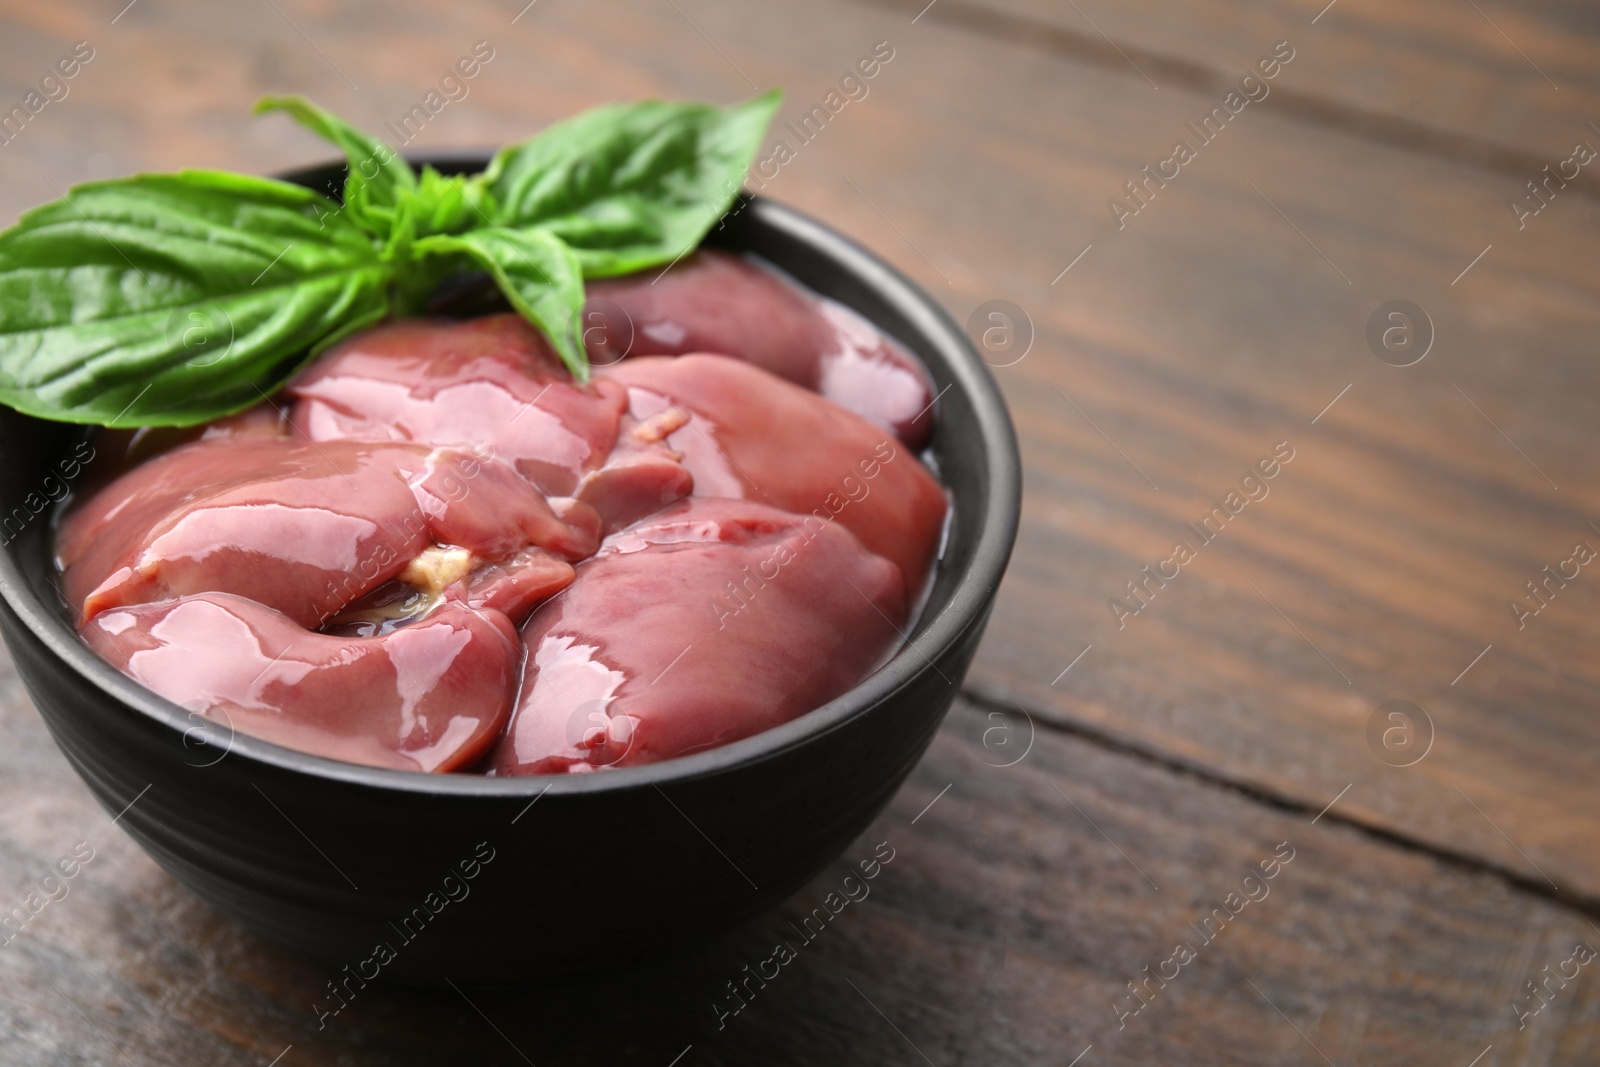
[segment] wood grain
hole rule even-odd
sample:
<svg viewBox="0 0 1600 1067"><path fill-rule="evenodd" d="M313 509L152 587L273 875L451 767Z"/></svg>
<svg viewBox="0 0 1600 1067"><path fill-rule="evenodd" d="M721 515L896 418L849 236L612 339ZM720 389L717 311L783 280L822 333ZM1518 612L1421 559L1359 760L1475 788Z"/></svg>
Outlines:
<svg viewBox="0 0 1600 1067"><path fill-rule="evenodd" d="M70 891L0 952L0 1064L142 1063L229 1065L280 1063L571 1063L663 1067L688 1048L680 1064L1064 1064L1093 1044L1087 1064L1269 1064L1421 1061L1465 1064L1492 1044L1496 1063L1579 1063L1600 1036L1600 984L1587 965L1518 1031L1512 1005L1527 982L1570 957L1576 943L1600 946L1600 934L1580 915L1507 885L1504 880L1386 844L1348 827L1270 809L1229 790L1042 729L1016 765L988 731L1008 726L1022 742L1026 720L995 721L986 710L959 705L907 789L839 864L779 910L689 956L607 980L553 990L419 992L373 984L320 1031L311 1006L329 975L256 939L200 904L133 847L83 795L37 722L16 712L15 684L8 670L4 799L32 806L0 827L0 859L19 882L83 839L98 850ZM807 942L795 929L884 841L895 857ZM728 989L784 942L797 954L734 1015ZM1160 967L1181 942L1196 954L1139 1012L1126 984ZM1272 879L1245 881L1255 864L1293 851ZM1195 931L1216 908L1238 909L1228 922ZM1247 888L1261 900L1240 905L1227 897Z"/></svg>
<svg viewBox="0 0 1600 1067"><path fill-rule="evenodd" d="M1279 109L1310 125L1358 133L1405 148L1502 170L1518 178L1531 162L1533 172L1567 154L1575 139L1592 141L1596 131L1586 122L1600 114L1600 78L1592 59L1600 42L1600 21L1588 4L1547 2L1533 6L1491 1L1422 0L1399 7L1376 0L1329 0L1163 4L1158 2L1058 4L1052 0L943 0L929 7L924 0L860 0L928 20L1123 73L1135 92L1183 88L1222 95L1280 41L1290 41L1299 52L1291 71L1272 88Z"/></svg>

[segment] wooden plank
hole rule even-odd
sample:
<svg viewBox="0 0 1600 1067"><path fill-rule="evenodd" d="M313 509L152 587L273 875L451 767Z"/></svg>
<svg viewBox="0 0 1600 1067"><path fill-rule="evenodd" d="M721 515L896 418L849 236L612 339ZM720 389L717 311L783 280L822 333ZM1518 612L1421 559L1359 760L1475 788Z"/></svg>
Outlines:
<svg viewBox="0 0 1600 1067"><path fill-rule="evenodd" d="M1156 107L1129 101L1116 77L932 28L905 46L872 111L804 161L836 175L794 195L826 218L843 219L962 311L1000 295L1031 309L1040 332L1038 355L999 372L1019 418L1031 488L1019 558L974 678L978 687L1319 807L1345 788L1350 813L1393 832L1493 859L1531 881L1592 898L1600 881L1592 714L1597 686L1592 583L1578 582L1520 632L1508 606L1540 568L1566 557L1600 507L1592 476L1596 372L1586 340L1599 311L1592 263L1600 217L1592 200L1561 198L1519 233L1500 176L1260 113L1241 123L1119 231L1104 202L1217 99L1173 92ZM1258 510L1227 531L1140 617L1119 631L1105 605L1280 441L1306 442ZM1366 349L1365 324L1379 304L1400 296L1426 304L1441 338L1430 358L1406 370L1383 364ZM1388 767L1366 745L1365 725L1381 703L1414 700L1434 719L1438 746L1412 769ZM702 27L740 63L772 31L700 15ZM1105 661L1085 657L1068 684L1050 685L1074 655L1098 639ZM1348 384L1353 387L1328 414L1310 423ZM1091 244L1060 285L1049 284Z"/></svg>
<svg viewBox="0 0 1600 1067"><path fill-rule="evenodd" d="M417 992L374 983L321 1030L312 1006L329 975L224 921L155 868L83 794L21 697L9 667L0 673L1 803L16 816L0 824L7 901L83 840L96 855L0 956L0 1064L163 1063L173 1067L347 1062L640 1064L1067 1063L1093 1045L1081 1063L1279 1064L1419 1060L1464 1064L1493 1044L1493 1063L1574 1063L1600 1036L1600 985L1587 964L1518 1030L1512 1002L1533 1007L1523 986L1600 937L1582 915L1509 886L1502 879L1383 843L1330 820L1271 809L1225 789L1043 729L1015 765L983 737L1000 724L983 709L959 706L909 786L842 861L782 908L705 948L636 973L554 990ZM752 981L737 1013L726 983L741 981L786 942L795 952L763 989ZM1126 988L1171 957L1180 942L1196 954L1169 983L1144 986L1146 1005ZM844 882L859 861L893 853L871 881ZM823 923L809 914L845 890L858 897ZM1292 854L1267 880L1255 865ZM570 921L604 923L605 915L572 915Z"/></svg>
<svg viewBox="0 0 1600 1067"><path fill-rule="evenodd" d="M1517 230L1502 209L1499 178L1279 122L1269 114L1196 165L1195 184L1173 183L1120 232L1084 198L1112 193L1164 142L1107 86L1087 77L1053 83L1039 112L1070 118L1024 131L997 130L967 147L971 158L1017 163L943 181L972 190L953 211L906 180L909 237L931 253L958 248L988 290L967 286L965 307L1001 294L1034 311L1041 356L1001 371L1021 423L1030 490L1022 549L975 676L981 691L1056 710L1076 722L1320 805L1350 784L1350 811L1398 832L1495 858L1533 879L1592 896L1596 885L1592 714L1596 692L1592 584L1574 583L1522 631L1509 607L1530 580L1592 535L1595 371L1582 335L1595 326L1593 203L1560 199L1547 210L1563 229ZM1106 601L1172 553L1174 541L1282 439L1301 447L1269 498L1214 543L1126 629L1118 629ZM1380 303L1401 296L1427 305L1441 337L1431 359L1403 371L1366 352L1364 323ZM1379 704L1410 699L1430 712L1440 735L1431 757L1407 771L1384 766L1368 749L1363 730ZM997 51L972 60L987 71L1016 70L1019 84L1043 85L1020 57ZM940 96L931 78L918 102L933 116L956 112L958 88ZM1211 100L1162 101L1171 132ZM996 228L1011 238L989 255L972 254ZM1026 236L1029 211L1058 244ZM933 150L907 161L903 174L934 166ZM902 262L933 284L939 277L902 252ZM1097 647L1054 686L1062 669L1089 644ZM1058 287L1047 284L1093 244Z"/></svg>
<svg viewBox="0 0 1600 1067"><path fill-rule="evenodd" d="M1292 62L1269 88L1270 107L1311 124L1357 132L1404 147L1497 169L1518 180L1567 155L1576 139L1595 143L1592 121L1600 112L1600 75L1592 59L1600 42L1600 28L1590 14L1569 3L1516 4L1492 0L1422 0L1399 7L1376 0L1223 0L1175 5L1156 2L1063 4L1045 0L865 0L911 17L1030 47L1123 74L1126 94L1148 98L1161 89L1184 88L1220 97L1285 40L1295 50ZM1582 185L1592 195L1600 189L1591 179Z"/></svg>
<svg viewBox="0 0 1600 1067"><path fill-rule="evenodd" d="M279 14L139 5L113 27L77 8L53 7L12 15L29 29L6 39L7 71L31 69L79 36L108 42L67 99L25 131L32 147L0 176L0 205L10 214L89 173L188 163L268 170L327 155L283 121L247 125L241 116L255 94L290 82L374 128L402 113L474 39L493 39L500 58L418 138L419 146L505 141L588 102L656 92L727 100L780 81L792 92L785 118L798 118L882 39L897 56L767 190L857 234L930 286L960 317L998 296L1028 308L1039 333L1032 355L1000 372L1022 430L1030 493L1018 556L972 681L979 691L1316 808L1343 791L1339 810L1394 834L1495 861L1528 882L1591 899L1600 891L1595 746L1594 579L1586 572L1521 632L1507 606L1542 567L1562 560L1600 509L1593 481L1597 207L1589 198L1561 195L1520 233L1504 204L1516 188L1504 176L1249 108L1120 231L1105 203L1220 99L1179 88L1135 100L1123 75L904 15L841 5L762 13L707 2L643 10L539 4L514 25L505 7L479 1L450 11L404 5L377 27L291 3ZM1298 449L1264 501L1254 504L1121 631L1105 605L1280 440ZM1398 296L1421 302L1439 330L1435 351L1413 368L1386 367L1365 349L1364 326L1377 305ZM1363 731L1376 706L1396 698L1420 704L1438 733L1428 757L1408 770L1385 766L1368 748Z"/></svg>

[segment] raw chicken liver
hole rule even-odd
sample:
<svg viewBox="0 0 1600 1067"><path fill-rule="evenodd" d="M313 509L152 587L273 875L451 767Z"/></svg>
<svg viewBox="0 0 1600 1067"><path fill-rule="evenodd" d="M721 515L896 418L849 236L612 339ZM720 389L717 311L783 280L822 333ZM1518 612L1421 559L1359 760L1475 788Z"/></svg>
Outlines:
<svg viewBox="0 0 1600 1067"><path fill-rule="evenodd" d="M557 519L542 495L506 466L456 449L429 450L426 446L338 441L318 445L286 438L245 436L202 440L162 454L117 479L68 515L57 536L58 564L64 572L66 595L87 620L110 608L201 592L232 592L273 608L311 629L347 604L401 573L412 559L435 541L465 548L484 559L501 559L532 543L574 560L593 552L593 538Z"/></svg>
<svg viewBox="0 0 1600 1067"><path fill-rule="evenodd" d="M643 420L675 406L689 418L667 438L693 476L696 496L745 497L799 514L831 518L849 528L868 550L898 563L909 590L918 590L929 572L939 539L947 503L943 490L906 446L885 430L823 398L744 363L706 355L629 359L600 374L627 387L632 413Z"/></svg>
<svg viewBox="0 0 1600 1067"><path fill-rule="evenodd" d="M932 395L924 369L904 348L848 308L807 292L748 259L704 248L665 271L651 270L620 278L590 282L585 321L605 328L590 330L593 363L607 366L623 356L609 347L632 338L625 354L635 356L711 353L737 357L789 381L816 392L871 421L890 428L915 452L925 444L932 427ZM610 321L618 308L627 321Z"/></svg>
<svg viewBox="0 0 1600 1067"><path fill-rule="evenodd" d="M793 719L849 691L893 653L931 573L948 499L914 454L931 430L930 390L919 364L865 321L744 259L700 251L652 284L653 274L592 284L593 308L620 304L638 327L630 359L614 362L593 334L597 371L592 383L575 383L538 332L515 315L392 321L343 341L288 385L283 398L201 428L103 435L103 451L57 531L58 564L84 640L112 665L163 697L248 735L322 756L387 768L522 775L580 773L665 760L748 737Z"/></svg>
<svg viewBox="0 0 1600 1067"><path fill-rule="evenodd" d="M570 495L584 474L601 466L615 443L624 400L615 390L579 386L573 382L542 336L519 315L499 314L460 322L402 319L356 335L331 350L292 383L287 391L296 401L289 416L295 427L316 442L350 438L423 442L431 445L488 446L496 457L514 465L547 495Z"/></svg>
<svg viewBox="0 0 1600 1067"><path fill-rule="evenodd" d="M516 690L521 653L513 627L501 613L446 603L420 621L376 638L335 637L311 632L284 615L244 597L211 593L100 613L83 629L84 640L109 663L164 697L239 732L313 754L369 765L424 771L449 771L469 765L493 743L505 722Z"/></svg>
<svg viewBox="0 0 1600 1067"><path fill-rule="evenodd" d="M840 695L869 673L898 642L906 611L905 586L895 565L865 550L843 525L795 515L749 501L694 497L610 538L595 558L579 565L577 577L563 595L537 610L522 631L530 666L517 707L491 765L497 775L567 773L654 762L734 741L788 721Z"/></svg>

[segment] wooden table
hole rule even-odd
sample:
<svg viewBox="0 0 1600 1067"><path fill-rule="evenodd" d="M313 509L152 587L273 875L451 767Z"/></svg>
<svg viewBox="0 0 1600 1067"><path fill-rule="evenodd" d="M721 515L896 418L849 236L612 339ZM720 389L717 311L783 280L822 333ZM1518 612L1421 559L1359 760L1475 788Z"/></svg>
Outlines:
<svg viewBox="0 0 1600 1067"><path fill-rule="evenodd" d="M898 853L876 885L745 1010L719 1026L712 1002L843 874L830 872L782 908L695 954L643 973L568 988L464 995L376 988L321 1032L310 1007L325 976L200 905L109 824L55 750L8 666L0 674L0 902L8 905L80 841L95 853L70 888L0 952L0 1063L9 1064L1024 1064L1591 1064L1600 1054L1600 901L1600 567L1527 591L1586 545L1599 549L1600 161L1530 192L1583 144L1600 148L1600 14L1578 0L1292 0L1078 0L822 0L779 7L712 0L475 0L359 6L300 0L226 6L183 0L15 2L0 17L0 101L7 109L81 39L95 56L0 155L0 219L92 177L192 165L269 172L329 155L285 120L247 117L259 93L301 90L373 130L400 119L477 40L495 51L467 97L433 118L410 148L497 145L595 102L655 94L730 101L779 83L797 120L881 41L894 57L765 190L860 236L983 330L990 300L1023 308L1013 344L990 353L1021 432L1028 488L1018 551L963 698L913 780L845 861L887 839ZM1412 301L1411 348L1385 304ZM1275 477L1245 480L1276 449Z"/></svg>

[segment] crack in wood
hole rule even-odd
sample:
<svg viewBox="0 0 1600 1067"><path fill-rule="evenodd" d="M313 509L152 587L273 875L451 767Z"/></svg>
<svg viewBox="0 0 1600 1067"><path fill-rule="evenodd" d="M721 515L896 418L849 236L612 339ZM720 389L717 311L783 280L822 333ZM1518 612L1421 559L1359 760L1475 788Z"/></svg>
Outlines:
<svg viewBox="0 0 1600 1067"><path fill-rule="evenodd" d="M1555 887L1551 883L1481 856L1443 846L1400 831L1333 810L1319 813L1316 806L1257 782L1230 777L1209 766L1188 761L1079 722L1062 721L1056 711L1047 712L965 686L960 691L960 700L978 709L1025 716L1040 726L1079 740L1106 751L1158 767L1175 774L1242 797L1259 805L1282 812L1320 817L1324 821L1344 826L1366 837L1404 851L1425 855L1443 864L1462 871L1493 876L1513 888L1578 913L1591 920L1600 919L1600 898L1581 892Z"/></svg>
<svg viewBox="0 0 1600 1067"><path fill-rule="evenodd" d="M1071 29L1052 22L966 0L944 0L925 13L928 19L1003 43L1022 46L1072 61L1135 77L1139 76L1129 64L1136 62L1167 85L1207 95L1232 90L1237 76L1202 63ZM1272 90L1273 108L1286 116L1387 146L1516 178L1519 183L1539 174L1550 160L1491 140L1444 130L1428 124L1275 84ZM907 10L904 0L849 0L860 6L896 12ZM1578 194L1600 202L1600 183L1591 180L1569 182Z"/></svg>

